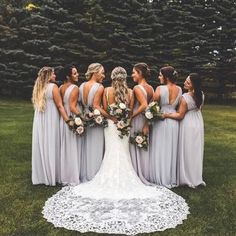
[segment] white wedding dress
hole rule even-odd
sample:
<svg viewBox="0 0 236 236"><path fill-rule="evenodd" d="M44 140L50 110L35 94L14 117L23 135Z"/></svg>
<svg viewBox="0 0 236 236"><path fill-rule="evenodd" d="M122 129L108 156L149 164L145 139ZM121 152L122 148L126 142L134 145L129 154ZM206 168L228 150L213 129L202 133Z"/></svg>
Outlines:
<svg viewBox="0 0 236 236"><path fill-rule="evenodd" d="M44 217L56 227L62 227L71 230L75 230L83 233L88 232L134 235L138 233L145 233L157 231L162 231L168 228L173 228L182 223L189 213L189 208L184 199L166 188L159 186L145 186L138 177L132 166L129 150L128 136L122 139L117 135L119 134L115 124L109 119L107 128L105 128L105 153L101 168L94 178L89 182L83 183L73 187L65 187L46 201L43 211Z"/></svg>

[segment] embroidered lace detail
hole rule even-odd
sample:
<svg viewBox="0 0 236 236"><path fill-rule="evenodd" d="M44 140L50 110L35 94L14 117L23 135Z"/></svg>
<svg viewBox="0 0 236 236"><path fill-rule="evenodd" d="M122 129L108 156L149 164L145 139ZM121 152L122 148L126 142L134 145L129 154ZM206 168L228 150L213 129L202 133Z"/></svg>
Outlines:
<svg viewBox="0 0 236 236"><path fill-rule="evenodd" d="M90 199L92 198L78 196L73 189L75 187L64 187L64 188L46 201L43 211L44 218L49 222L53 223L55 227L63 227L70 230L75 230L83 233L90 231L100 233L107 233L133 235L140 233L144 233L158 231L162 231L168 228L173 228L187 218L187 214L189 214L189 209L184 199L169 190L162 187L155 187L156 190L159 196L158 198L147 198L141 199L137 198L129 199Z"/></svg>
<svg viewBox="0 0 236 236"><path fill-rule="evenodd" d="M187 218L188 210L189 209L184 199L168 189L160 186L150 186L144 185L138 177L132 166L129 150L128 136L120 139L116 126L112 121L108 120L108 127L104 129L106 149L101 167L97 174L91 181L74 186L65 187L46 201L43 211L44 218L58 227L63 227L70 230L75 230L83 233L90 232L134 235L140 233L145 233L157 231L162 231L168 228L173 228Z"/></svg>

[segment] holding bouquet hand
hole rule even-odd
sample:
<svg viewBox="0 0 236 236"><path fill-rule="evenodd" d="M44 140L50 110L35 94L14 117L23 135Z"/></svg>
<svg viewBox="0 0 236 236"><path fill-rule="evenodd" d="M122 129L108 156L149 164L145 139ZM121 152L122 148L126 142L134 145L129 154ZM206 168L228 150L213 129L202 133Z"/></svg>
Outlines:
<svg viewBox="0 0 236 236"><path fill-rule="evenodd" d="M98 109L94 109L91 107L89 107L89 112L85 113L84 115L86 122L87 126L90 127L100 126L104 127L104 128L108 126L108 122L107 121Z"/></svg>
<svg viewBox="0 0 236 236"><path fill-rule="evenodd" d="M108 106L108 108L109 114L117 119L116 126L117 126L117 130L120 131L119 137L122 138L124 137L122 136L128 136L130 132L130 127L131 129L129 114L130 114L130 110L126 105L125 103L119 103L117 104L113 104Z"/></svg>
<svg viewBox="0 0 236 236"><path fill-rule="evenodd" d="M74 122L75 124L73 117L71 116L69 116L69 118L66 122L66 123L68 126L70 130L72 130L74 126Z"/></svg>
<svg viewBox="0 0 236 236"><path fill-rule="evenodd" d="M69 118L70 119L65 122L68 124L70 130L71 129L75 134L80 136L84 134L85 130L85 126L86 124L79 115L76 115L74 119L71 115Z"/></svg>
<svg viewBox="0 0 236 236"><path fill-rule="evenodd" d="M150 121L156 120L160 120L163 119L163 114L164 113L160 112L160 107L158 102L156 101L151 101L153 102L149 103L144 113L147 120L148 119Z"/></svg>
<svg viewBox="0 0 236 236"><path fill-rule="evenodd" d="M135 131L134 136L130 137L130 143L135 145L140 148L144 148L142 149L147 150L148 146L148 136L146 135L142 132L136 132Z"/></svg>

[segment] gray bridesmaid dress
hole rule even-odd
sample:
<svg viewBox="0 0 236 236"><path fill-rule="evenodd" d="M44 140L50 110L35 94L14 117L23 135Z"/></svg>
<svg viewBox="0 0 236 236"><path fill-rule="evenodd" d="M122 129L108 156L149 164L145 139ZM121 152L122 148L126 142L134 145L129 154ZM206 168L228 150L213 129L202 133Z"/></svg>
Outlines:
<svg viewBox="0 0 236 236"><path fill-rule="evenodd" d="M83 137L83 143L81 161L80 178L81 182L86 182L91 180L96 174L100 168L102 161L102 160L104 153L104 128L102 127L88 127L87 126L85 135ZM81 84L80 89L80 94L79 99L82 103L85 111L86 113L88 111L89 107L92 107L95 94L101 85L99 83L95 83L91 88L88 94L87 103L88 104L85 104L84 99L83 92L84 94L84 85L88 82L85 82Z"/></svg>
<svg viewBox="0 0 236 236"><path fill-rule="evenodd" d="M183 94L183 96L187 104L188 110L184 118L180 123L179 132L178 154L177 173L177 181L178 185L186 185L193 188L199 185L206 185L202 178L203 164L204 142L204 125L202 116L200 108L198 109L192 96L187 93Z"/></svg>
<svg viewBox="0 0 236 236"><path fill-rule="evenodd" d="M177 147L178 143L179 121L174 120L168 118L164 120L155 121L152 128L150 138L150 181L153 183L164 186L170 188L177 186ZM179 103L182 93L180 86L179 89L179 93L176 98L173 104L169 104L169 91L167 85L161 85L160 88L160 100L161 112L168 113L176 113L176 108Z"/></svg>
<svg viewBox="0 0 236 236"><path fill-rule="evenodd" d="M140 148L133 144L130 144L130 153L133 166L137 174L141 180L144 184L150 185L149 181L150 179L150 167L149 152L149 148L148 146L148 150L143 150L145 149ZM131 126L132 124L131 133L130 131L132 137L133 136L135 131L136 132L142 132L142 130L146 120L144 115L142 114L137 115L132 121ZM142 91L148 102L147 92L146 91L142 85L137 85ZM134 107L134 112L138 109L139 105L140 105L138 101L136 99Z"/></svg>
<svg viewBox="0 0 236 236"><path fill-rule="evenodd" d="M32 184L42 184L54 186L58 182L60 182L60 129L59 124L60 116L57 108L55 103L54 103L52 91L55 84L49 83L46 90L46 108L44 112L40 112L40 111L36 109L34 115L33 125L32 142Z"/></svg>
<svg viewBox="0 0 236 236"><path fill-rule="evenodd" d="M61 116L60 120L61 142L61 181L63 185L76 185L80 183L80 165L81 159L82 141L81 137L80 137L76 135L70 130L69 130L68 126L65 122ZM71 85L66 89L63 100L64 104L64 107L68 116L72 115L69 105L69 101L72 90L77 86L75 85Z"/></svg>

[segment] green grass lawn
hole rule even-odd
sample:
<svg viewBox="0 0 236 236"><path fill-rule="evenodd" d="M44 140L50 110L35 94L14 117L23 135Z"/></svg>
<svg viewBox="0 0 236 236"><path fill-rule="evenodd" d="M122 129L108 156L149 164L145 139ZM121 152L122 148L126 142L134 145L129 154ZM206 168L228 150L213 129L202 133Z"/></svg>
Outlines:
<svg viewBox="0 0 236 236"><path fill-rule="evenodd" d="M27 235L82 235L80 233L59 228L55 228L51 223L47 223L43 217L41 211L45 201L52 195L58 191L61 187L32 186L31 181L31 139L33 112L32 106L30 102L22 101L13 101L1 100L0 103L0 209L0 235L14 235L18 236ZM181 188L174 189L175 192L185 198L190 207L190 214L183 224L178 226L174 229L170 229L163 232L148 234L145 235L236 235L236 107L230 106L205 105L203 113L205 122L205 146L204 169L204 179L207 184L207 187L201 187L197 189ZM99 235L94 233L87 233L86 235Z"/></svg>

